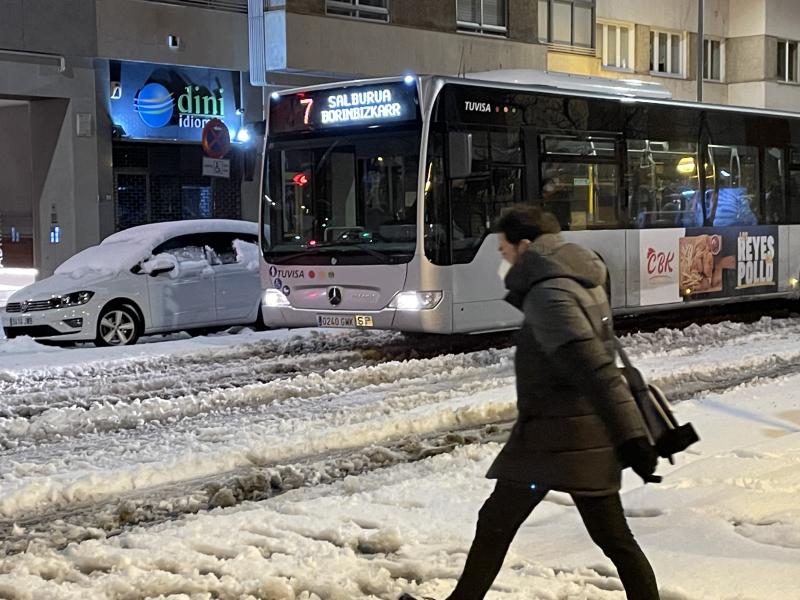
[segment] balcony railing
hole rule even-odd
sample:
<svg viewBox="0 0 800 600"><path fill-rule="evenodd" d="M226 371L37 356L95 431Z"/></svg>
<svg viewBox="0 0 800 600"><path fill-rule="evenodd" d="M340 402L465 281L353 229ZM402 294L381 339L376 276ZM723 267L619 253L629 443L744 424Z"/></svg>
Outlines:
<svg viewBox="0 0 800 600"><path fill-rule="evenodd" d="M193 7L221 11L247 14L248 10L248 0L145 0L145 1L163 4L175 5Z"/></svg>

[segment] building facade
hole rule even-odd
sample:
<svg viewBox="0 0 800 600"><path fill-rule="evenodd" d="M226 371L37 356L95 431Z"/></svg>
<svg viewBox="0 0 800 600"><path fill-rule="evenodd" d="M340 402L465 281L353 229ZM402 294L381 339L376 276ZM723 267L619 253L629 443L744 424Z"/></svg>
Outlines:
<svg viewBox="0 0 800 600"><path fill-rule="evenodd" d="M547 51L537 40L536 3L529 0L470 0L466 2L451 0L250 0L251 75L255 83L271 85L296 85L306 82L367 76L389 76L406 72L452 74L516 68L545 69L547 65Z"/></svg>
<svg viewBox="0 0 800 600"><path fill-rule="evenodd" d="M548 45L548 69L618 78L623 77L657 80L668 88L677 100L697 100L698 70L703 80L702 100L707 102L795 111L800 108L800 91L798 87L797 32L800 25L800 3L781 0L704 0L703 37L702 50L698 49L698 12L701 0L673 0L667 3L656 0L598 0L594 2L575 0L573 6L591 6L595 12L594 51L583 54L580 47L565 45L566 13L555 7L570 4L559 0L538 0L539 40ZM703 52L703 68L698 68L698 51Z"/></svg>
<svg viewBox="0 0 800 600"><path fill-rule="evenodd" d="M147 222L196 217L257 218L256 187L251 181L253 160L239 140L247 136L239 131L262 118L262 89L250 86L248 77L247 6L245 0L203 0L199 2L156 2L149 0L0 0L0 127L5 134L0 139L0 288L5 278L16 285L30 277L48 275L69 256L120 229ZM222 118L234 140L225 159L230 161L228 178L203 175L202 128L211 118Z"/></svg>
<svg viewBox="0 0 800 600"><path fill-rule="evenodd" d="M798 43L800 27L800 4L792 0L704 0L703 69L698 69L698 12L700 0L461 0L250 0L251 71L255 82L262 84L290 85L348 77L394 75L410 70L421 73L455 74L490 70L523 68L608 77L654 80L666 86L677 100L697 100L698 70L702 70L704 102L795 110L800 106Z"/></svg>

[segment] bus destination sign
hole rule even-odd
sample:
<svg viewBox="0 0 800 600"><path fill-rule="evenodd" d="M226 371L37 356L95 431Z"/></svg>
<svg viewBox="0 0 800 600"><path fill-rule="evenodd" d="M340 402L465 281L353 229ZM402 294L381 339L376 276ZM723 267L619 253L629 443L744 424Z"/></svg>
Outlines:
<svg viewBox="0 0 800 600"><path fill-rule="evenodd" d="M327 106L320 111L320 119L322 124L348 123L362 121L381 120L397 118L402 118L403 110L403 105L395 100L392 94L392 89L382 88L377 90L357 91L346 93L329 95L326 100Z"/></svg>
<svg viewBox="0 0 800 600"><path fill-rule="evenodd" d="M274 134L309 131L345 126L378 125L414 121L418 119L418 105L415 86L399 83L302 92L291 95L273 97L270 106L270 131Z"/></svg>

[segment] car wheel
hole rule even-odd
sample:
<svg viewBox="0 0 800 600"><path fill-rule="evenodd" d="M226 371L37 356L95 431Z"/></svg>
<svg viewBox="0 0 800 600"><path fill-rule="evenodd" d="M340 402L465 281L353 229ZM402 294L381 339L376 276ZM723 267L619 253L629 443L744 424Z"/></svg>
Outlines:
<svg viewBox="0 0 800 600"><path fill-rule="evenodd" d="M122 346L135 344L140 335L141 326L139 318L135 311L129 305L116 305L103 310L98 321L95 343L98 346Z"/></svg>

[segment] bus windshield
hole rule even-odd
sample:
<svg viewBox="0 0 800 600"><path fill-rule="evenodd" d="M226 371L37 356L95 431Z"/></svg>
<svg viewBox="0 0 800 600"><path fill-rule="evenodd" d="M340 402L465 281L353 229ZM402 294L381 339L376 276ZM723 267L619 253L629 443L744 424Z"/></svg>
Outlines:
<svg viewBox="0 0 800 600"><path fill-rule="evenodd" d="M416 243L416 221L420 135L418 128L389 131L382 128L375 131L289 140L282 139L270 143L267 148L262 214L265 227L263 254L268 262L280 264L330 264L334 255L338 264L372 264L409 262L413 256Z"/></svg>

